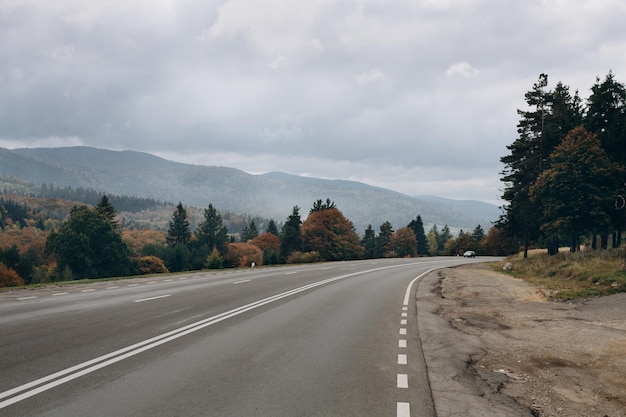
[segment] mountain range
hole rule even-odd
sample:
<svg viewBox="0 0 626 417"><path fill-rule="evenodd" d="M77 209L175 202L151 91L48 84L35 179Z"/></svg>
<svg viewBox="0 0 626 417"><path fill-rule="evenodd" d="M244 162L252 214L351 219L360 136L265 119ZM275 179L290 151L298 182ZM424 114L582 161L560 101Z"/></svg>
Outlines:
<svg viewBox="0 0 626 417"><path fill-rule="evenodd" d="M396 229L405 226L419 214L422 218L427 232L434 223L440 227L447 224L453 232L460 229L470 231L480 224L485 232L500 215L500 209L494 205L474 200L453 200L430 196L410 196L397 192L352 181L310 178L275 172L255 176L234 168L186 164L171 161L146 153L134 151L116 151L87 147L62 147L58 148L42 148L0 149L0 173L40 184L88 188L111 194L141 197L205 208L210 203L219 210L268 218L283 221L297 204L301 209L300 213L304 220L314 201L330 199L354 225L360 235L370 223L376 231L383 222L389 221Z"/></svg>

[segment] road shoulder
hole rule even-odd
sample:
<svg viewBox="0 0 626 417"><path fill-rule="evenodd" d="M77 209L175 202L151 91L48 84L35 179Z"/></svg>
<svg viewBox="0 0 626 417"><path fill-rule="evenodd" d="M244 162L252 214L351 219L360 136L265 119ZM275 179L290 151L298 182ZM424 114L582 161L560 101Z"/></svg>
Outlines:
<svg viewBox="0 0 626 417"><path fill-rule="evenodd" d="M626 294L570 303L548 301L542 291L523 281L495 271L485 264L475 264L461 267L438 270L423 278L418 287L417 296L418 325L435 405L438 416L579 416L598 415L619 416L626 415L626 383L623 378L626 371L626 319L623 307Z"/></svg>

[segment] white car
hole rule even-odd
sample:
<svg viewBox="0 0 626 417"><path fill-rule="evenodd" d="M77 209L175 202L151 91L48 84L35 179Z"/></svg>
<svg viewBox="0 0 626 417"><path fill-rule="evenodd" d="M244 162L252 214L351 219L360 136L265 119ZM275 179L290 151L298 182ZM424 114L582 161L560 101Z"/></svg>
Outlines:
<svg viewBox="0 0 626 417"><path fill-rule="evenodd" d="M462 255L465 257L474 258L476 256L475 251L473 251L469 250L471 251L467 251Z"/></svg>

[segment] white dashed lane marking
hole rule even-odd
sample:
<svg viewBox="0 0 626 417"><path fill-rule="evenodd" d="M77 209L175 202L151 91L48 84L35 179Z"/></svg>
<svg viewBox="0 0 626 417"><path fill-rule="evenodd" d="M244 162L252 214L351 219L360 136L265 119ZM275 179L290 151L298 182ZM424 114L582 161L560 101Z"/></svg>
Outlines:
<svg viewBox="0 0 626 417"><path fill-rule="evenodd" d="M399 348L406 348L407 346L407 341L403 339L400 339L398 344Z"/></svg>
<svg viewBox="0 0 626 417"><path fill-rule="evenodd" d="M398 402L397 405L397 417L410 417L410 404L405 402Z"/></svg>
<svg viewBox="0 0 626 417"><path fill-rule="evenodd" d="M407 365L407 355L405 354L398 354L398 364L401 365Z"/></svg>
<svg viewBox="0 0 626 417"><path fill-rule="evenodd" d="M407 389L408 387L408 375L406 374L398 374L397 377L397 386L398 388Z"/></svg>
<svg viewBox="0 0 626 417"><path fill-rule="evenodd" d="M172 296L169 294L166 295L164 295L152 297L136 300L134 302L136 303L148 301L164 298Z"/></svg>

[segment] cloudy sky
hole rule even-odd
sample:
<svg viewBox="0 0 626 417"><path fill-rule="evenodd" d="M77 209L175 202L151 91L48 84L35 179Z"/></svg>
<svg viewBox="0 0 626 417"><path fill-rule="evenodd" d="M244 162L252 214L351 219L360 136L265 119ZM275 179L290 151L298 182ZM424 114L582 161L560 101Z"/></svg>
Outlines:
<svg viewBox="0 0 626 417"><path fill-rule="evenodd" d="M355 180L413 195L425 194L496 202L501 194L499 158L507 153L506 146L516 139L517 108L524 108L524 95L543 71L549 75L550 87L561 81L587 99L592 83L612 70L619 82L626 82L626 1L622 0L309 0L0 0L0 146L5 148L80 145L145 151L179 162L234 167L252 173L275 171L324 178Z"/></svg>

